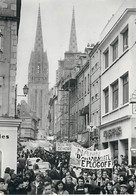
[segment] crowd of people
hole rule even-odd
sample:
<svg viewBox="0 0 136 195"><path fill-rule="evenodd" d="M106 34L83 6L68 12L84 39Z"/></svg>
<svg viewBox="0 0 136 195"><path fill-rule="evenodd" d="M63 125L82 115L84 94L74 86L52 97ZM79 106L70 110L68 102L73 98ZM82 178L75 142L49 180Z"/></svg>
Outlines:
<svg viewBox="0 0 136 195"><path fill-rule="evenodd" d="M60 153L61 152L56 153L52 153L48 152L41 148L38 148L34 151L30 150L18 152L18 158L17 173L15 173L15 170L11 169L8 166L5 170L4 177L0 179L0 191L4 194L20 194L35 195L39 194L46 195L46 194L50 195L55 194L53 195L84 194L88 195L91 194L136 194L136 184L135 186L136 178L135 169L133 169L128 165L126 161L121 163L121 166L116 160L114 163L113 169L88 170L77 167L71 167L69 162L70 160L70 153L66 152ZM43 172L39 171L35 173L33 169L29 169L27 165L27 158L38 157L44 161L48 161L51 165L51 169Z"/></svg>

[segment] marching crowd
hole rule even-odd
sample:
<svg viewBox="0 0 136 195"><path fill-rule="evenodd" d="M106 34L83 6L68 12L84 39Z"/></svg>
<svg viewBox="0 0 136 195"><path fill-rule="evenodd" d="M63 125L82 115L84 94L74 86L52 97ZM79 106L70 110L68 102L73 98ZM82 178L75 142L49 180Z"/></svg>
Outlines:
<svg viewBox="0 0 136 195"><path fill-rule="evenodd" d="M26 152L22 151L18 152L18 158L17 173L15 173L15 170L11 169L8 166L5 170L4 177L0 179L0 189L1 193L6 194L20 194L35 195L39 194L46 195L46 194L50 195L54 194L55 195L82 194L87 194L85 195L94 194L136 194L136 180L135 169L131 169L129 165L128 167L127 161L122 162L120 166L116 160L114 163L113 169L93 170L87 170L76 167L69 166L70 156L68 152L58 153L50 153L46 151L41 148L39 148L34 151L27 150ZM44 161L48 161L51 165L51 169L44 172L44 173L39 171L35 173L33 169L29 169L27 165L27 157L40 157Z"/></svg>

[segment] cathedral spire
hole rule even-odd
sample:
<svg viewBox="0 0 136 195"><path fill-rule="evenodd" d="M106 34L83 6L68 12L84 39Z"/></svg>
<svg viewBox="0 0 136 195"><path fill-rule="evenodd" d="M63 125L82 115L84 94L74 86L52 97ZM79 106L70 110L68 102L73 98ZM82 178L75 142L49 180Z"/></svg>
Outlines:
<svg viewBox="0 0 136 195"><path fill-rule="evenodd" d="M72 20L71 27L70 41L69 46L69 51L75 53L78 51L77 47L76 32L75 20L75 16L74 7L73 8Z"/></svg>
<svg viewBox="0 0 136 195"><path fill-rule="evenodd" d="M38 16L37 23L37 27L35 41L34 50L37 51L41 51L42 50L43 52L43 44L42 31L41 18L40 5L39 3Z"/></svg>

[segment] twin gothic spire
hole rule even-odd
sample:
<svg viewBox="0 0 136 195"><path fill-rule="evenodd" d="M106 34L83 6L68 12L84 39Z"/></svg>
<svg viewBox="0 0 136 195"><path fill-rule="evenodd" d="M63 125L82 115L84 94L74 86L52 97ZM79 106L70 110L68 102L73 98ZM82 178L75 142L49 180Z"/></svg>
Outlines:
<svg viewBox="0 0 136 195"><path fill-rule="evenodd" d="M38 14L37 25L36 34L35 43L34 50L36 51L40 51L42 50L43 52L43 41L42 32L41 17L40 9L40 5L39 4ZM76 32L75 17L75 12L73 7L72 19L71 28L70 38L69 47L69 52L76 53L78 50L77 45Z"/></svg>

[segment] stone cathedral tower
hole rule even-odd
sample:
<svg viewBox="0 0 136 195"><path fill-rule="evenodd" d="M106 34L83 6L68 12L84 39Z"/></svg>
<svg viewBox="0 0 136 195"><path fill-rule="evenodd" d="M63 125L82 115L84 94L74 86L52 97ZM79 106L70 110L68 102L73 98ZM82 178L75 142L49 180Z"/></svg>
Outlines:
<svg viewBox="0 0 136 195"><path fill-rule="evenodd" d="M37 117L40 118L39 129L39 131L47 132L47 122L48 104L49 84L49 72L48 63L47 54L48 53L44 52L43 43L42 30L41 19L40 6L39 6L37 23L36 36L35 38L34 51L31 52L30 63L29 61L28 80L29 93L28 98L28 103L31 109L31 110L35 112Z"/></svg>

